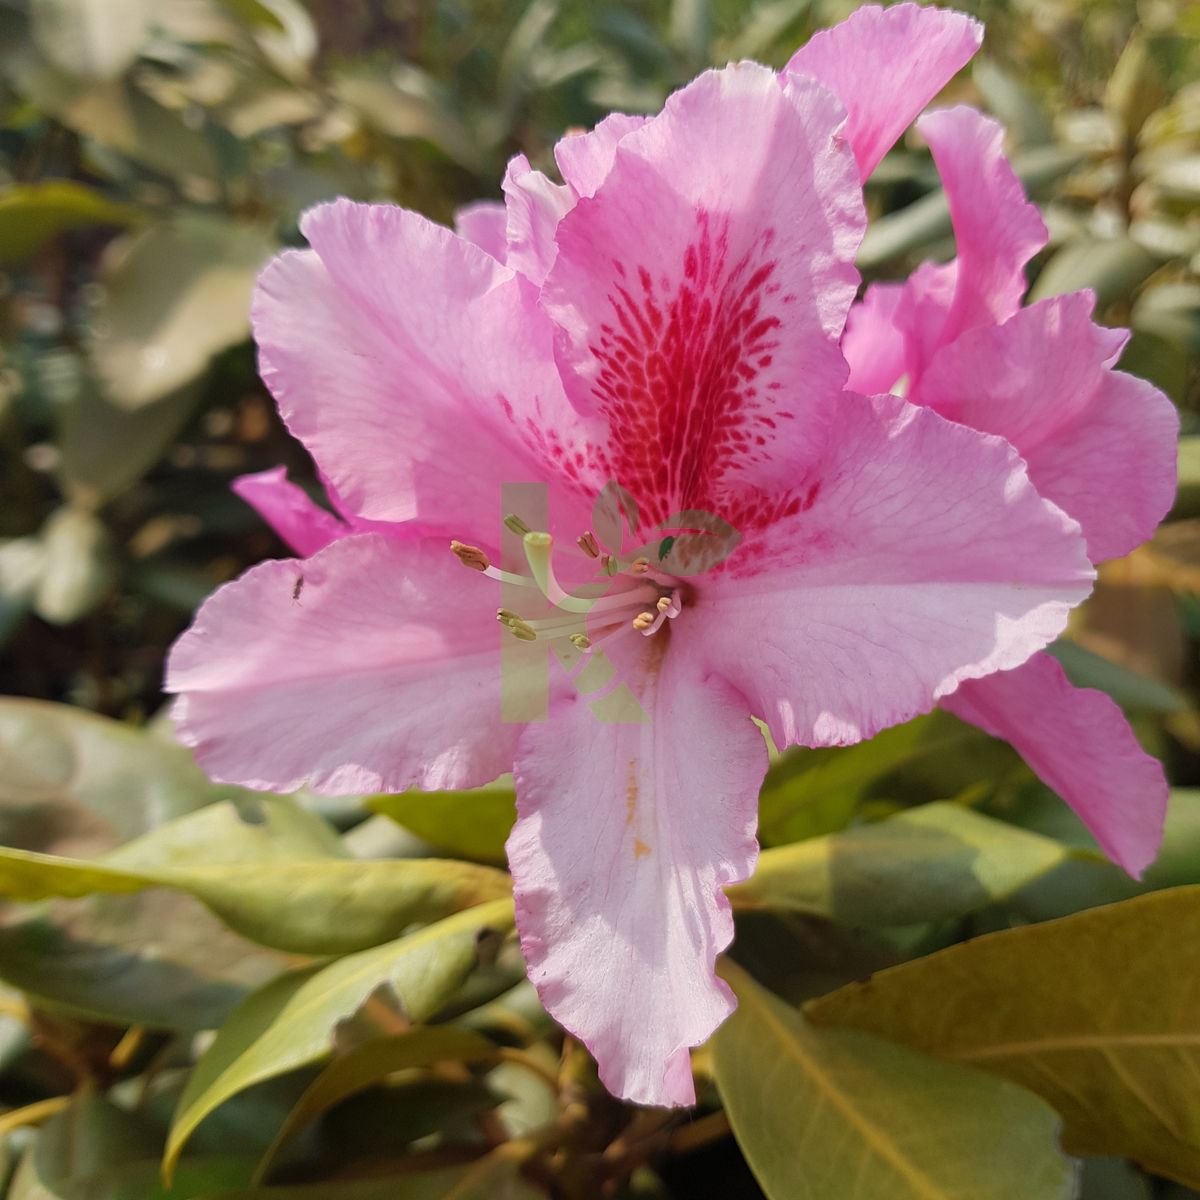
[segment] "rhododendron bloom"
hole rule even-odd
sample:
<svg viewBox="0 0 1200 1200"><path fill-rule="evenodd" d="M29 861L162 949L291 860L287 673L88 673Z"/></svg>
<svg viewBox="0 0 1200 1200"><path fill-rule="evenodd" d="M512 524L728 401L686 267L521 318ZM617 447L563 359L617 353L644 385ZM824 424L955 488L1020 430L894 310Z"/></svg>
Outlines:
<svg viewBox="0 0 1200 1200"><path fill-rule="evenodd" d="M1047 243L1046 228L1003 155L1001 127L973 110L961 107L928 114L917 123L941 172L956 233L957 257L951 264L921 266L905 284L874 285L851 313L843 346L851 367L851 385L873 391L900 388L908 399L979 430L1003 436L1021 452L1038 491L1080 521L1093 563L1124 555L1150 536L1174 499L1178 418L1172 403L1150 383L1113 369L1128 335L1093 323L1091 292L1059 296L1020 310L1026 262ZM1056 659L1042 652L1017 669L967 683L944 701L946 709L1013 744L1045 782L1069 802L1110 856L1136 876L1156 856L1166 811L1168 786L1161 764L1142 749L1118 706L1101 692L1072 687Z"/></svg>
<svg viewBox="0 0 1200 1200"><path fill-rule="evenodd" d="M781 746L847 744L928 709L967 680L1018 667L1057 636L1093 578L1078 524L1035 491L1013 446L895 397L848 393L840 341L859 278L852 264L864 227L861 176L978 45L978 28L964 17L911 6L862 12L844 26L859 73L832 70L824 41L790 73L746 63L699 76L650 120L618 116L558 144L559 185L515 159L505 180L506 206L474 206L455 233L398 208L335 202L308 212L301 227L311 249L283 254L263 273L253 311L263 373L291 430L311 451L341 517L319 515L277 475L244 484L306 558L262 563L211 597L172 654L168 680L181 730L213 777L257 787L344 792L471 788L513 770L520 816L507 845L528 972L549 1012L592 1049L607 1087L637 1102L670 1105L694 1100L689 1054L734 1006L713 965L733 934L725 888L753 871L757 796L768 760L757 716ZM511 705L536 707L543 674L502 669L512 648L552 663L545 719L511 720Z"/></svg>

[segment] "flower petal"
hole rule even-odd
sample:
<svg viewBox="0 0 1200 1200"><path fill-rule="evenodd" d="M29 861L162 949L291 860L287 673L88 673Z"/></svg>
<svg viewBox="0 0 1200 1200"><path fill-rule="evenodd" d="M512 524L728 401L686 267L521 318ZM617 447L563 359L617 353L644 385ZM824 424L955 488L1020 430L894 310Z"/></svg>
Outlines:
<svg viewBox="0 0 1200 1200"><path fill-rule="evenodd" d="M858 278L851 263L865 223L855 165L838 134L844 113L831 95L803 76L785 80L753 63L702 75L668 100L663 113L620 140L612 169L592 200L582 200L558 225L558 257L543 290L542 305L561 328L557 353L573 404L598 422L594 439L602 473L623 485L654 520L687 507L716 510L715 494L734 481L762 486L792 479L797 466L817 456L846 368L837 345Z"/></svg>
<svg viewBox="0 0 1200 1200"><path fill-rule="evenodd" d="M906 3L883 9L874 5L861 7L836 27L816 33L791 59L784 70L810 75L840 98L850 114L845 130L864 181L916 116L975 54L984 37L981 24L957 12Z"/></svg>
<svg viewBox="0 0 1200 1200"><path fill-rule="evenodd" d="M286 468L282 466L235 478L230 487L240 498L253 507L279 537L301 557L308 557L349 531L349 527L328 511L315 503L304 490L286 478Z"/></svg>
<svg viewBox="0 0 1200 1200"><path fill-rule="evenodd" d="M378 521L419 521L427 529L479 542L499 529L503 483L554 479L556 469L544 446L554 439L561 459L572 444L574 417L566 403L552 358L548 323L537 312L525 281L470 243L412 213L394 207L338 201L309 211L302 224L314 251L285 253L268 266L260 279L253 311L262 374L292 432L305 443L344 508L357 516ZM586 526L572 519L571 537ZM542 440L531 450L531 430Z"/></svg>
<svg viewBox="0 0 1200 1200"><path fill-rule="evenodd" d="M846 388L865 394L882 394L890 391L906 372L907 340L896 322L897 310L905 298L903 284L875 284L867 288L862 301L855 304L849 312L841 346L850 371Z"/></svg>
<svg viewBox="0 0 1200 1200"><path fill-rule="evenodd" d="M287 792L305 786L330 794L404 790L410 787L454 789L480 785L511 769L515 727L501 724L500 630L494 618L498 592L495 583L461 566L442 542L401 541L380 534L355 534L334 542L306 561L265 561L212 595L169 655L166 688L179 695L174 714L182 736L213 779L263 789Z"/></svg>
<svg viewBox="0 0 1200 1200"><path fill-rule="evenodd" d="M540 285L555 261L556 252L555 234L559 221L574 206L575 198L570 188L555 184L541 172L532 169L526 157L522 153L509 161L503 184L506 199L507 245L507 262L535 284Z"/></svg>
<svg viewBox="0 0 1200 1200"><path fill-rule="evenodd" d="M721 575L700 584L698 599L675 623L706 646L707 662L751 699L755 713L767 720L777 744L834 745L854 742L930 708L963 680L1016 666L1061 633L1070 607L1088 595L1093 575L1077 525L1035 492L1014 449L1003 440L981 435L890 396L872 400L846 393L837 429L818 468L799 486L797 512L760 539L746 539Z"/></svg>
<svg viewBox="0 0 1200 1200"><path fill-rule="evenodd" d="M507 214L504 204L493 201L478 201L459 208L454 215L454 229L461 237L477 246L501 263L506 261L507 251L506 232Z"/></svg>
<svg viewBox="0 0 1200 1200"><path fill-rule="evenodd" d="M592 197L606 178L613 165L617 147L623 138L646 123L647 117L614 112L597 124L593 130L578 134L569 134L560 139L554 149L555 159L563 178L578 197Z"/></svg>
<svg viewBox="0 0 1200 1200"><path fill-rule="evenodd" d="M1081 523L1093 562L1123 555L1149 537L1174 501L1179 416L1173 404L1149 383L1110 369L1128 335L1092 323L1093 295L1088 291L1045 300L1019 312L1003 325L970 330L936 356L922 382L918 399L951 419L1009 439L1027 461L1031 479L1040 492Z"/></svg>
<svg viewBox="0 0 1200 1200"><path fill-rule="evenodd" d="M648 720L640 724L604 723L582 696L559 701L546 724L527 727L519 746L516 766L519 818L507 846L517 897L518 926L530 977L548 1011L592 1050L605 1085L618 1096L646 1105L687 1105L695 1100L687 1048L703 1042L734 1007L733 995L714 975L714 958L732 940L733 922L722 888L750 876L758 853L754 837L758 791L768 763L763 738L748 718L746 705L719 679L701 677L683 645L631 635L641 668L622 673L637 693Z"/></svg>
<svg viewBox="0 0 1200 1200"><path fill-rule="evenodd" d="M949 203L957 250L956 288L939 340L944 345L976 325L1001 323L1017 311L1026 287L1024 266L1047 243L1048 233L1036 206L1026 199L1023 187L1004 154L1002 126L969 107L961 106L925 114L916 125L930 146Z"/></svg>
<svg viewBox="0 0 1200 1200"><path fill-rule="evenodd" d="M1032 769L1076 811L1106 854L1136 878L1154 860L1161 842L1169 791L1162 765L1142 749L1121 710L1108 696L1096 690L1073 687L1055 658L1039 653L1021 667L965 683L942 703L945 708L996 737L1010 741Z"/></svg>

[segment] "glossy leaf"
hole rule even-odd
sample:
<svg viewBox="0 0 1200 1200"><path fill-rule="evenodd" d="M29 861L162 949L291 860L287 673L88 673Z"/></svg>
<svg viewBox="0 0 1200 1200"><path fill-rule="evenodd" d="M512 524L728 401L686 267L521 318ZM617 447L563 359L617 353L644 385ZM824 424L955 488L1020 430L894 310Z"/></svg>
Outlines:
<svg viewBox="0 0 1200 1200"><path fill-rule="evenodd" d="M343 1100L377 1083L393 1072L445 1061L470 1062L493 1061L497 1055L496 1047L480 1034L453 1026L417 1027L397 1037L373 1038L356 1045L334 1059L303 1093L266 1153L258 1171L260 1177L281 1146L294 1132Z"/></svg>
<svg viewBox="0 0 1200 1200"><path fill-rule="evenodd" d="M754 877L728 891L735 907L797 911L822 916L845 925L872 927L908 925L962 916L1008 896L1065 860L1067 849L1054 841L949 803L933 803L905 811L885 821L762 852Z"/></svg>
<svg viewBox="0 0 1200 1200"><path fill-rule="evenodd" d="M1064 1143L1071 1153L1126 1155L1154 1171L1193 1185L1200 1183L1200 1115L1195 1102L1195 1081L1200 1069L1200 945L1194 935L1200 912L1200 886L1162 891L1053 921L989 935L890 969L811 1003L806 1011L818 1024L847 1026L894 1039L945 1058L996 1072L1043 1095L1065 1118Z"/></svg>
<svg viewBox="0 0 1200 1200"><path fill-rule="evenodd" d="M191 381L217 352L246 339L249 333L249 299L256 275L276 247L263 227L235 223L212 216L191 214L141 232L108 249L101 281L104 290L95 314L94 362L113 402L131 410L162 398Z"/></svg>
<svg viewBox="0 0 1200 1200"><path fill-rule="evenodd" d="M730 963L722 969L738 996L739 1006L713 1039L716 1079L739 1144L769 1200L874 1200L877 1196L895 1200L1066 1200L1074 1195L1074 1169L1057 1148L1057 1119L1050 1107L1029 1092L981 1072L945 1063L883 1040L858 1033L821 1030Z"/></svg>
<svg viewBox="0 0 1200 1200"><path fill-rule="evenodd" d="M410 792L369 797L367 807L373 811L386 815L434 847L459 856L483 862L503 863L505 859L505 842L516 817L515 793L510 776L486 787L460 792Z"/></svg>
<svg viewBox="0 0 1200 1200"><path fill-rule="evenodd" d="M143 219L140 211L131 205L112 200L100 192L72 180L52 180L39 183L10 185L0 196L0 264L8 264L28 258L52 237L65 231L96 226L129 226Z"/></svg>
<svg viewBox="0 0 1200 1200"><path fill-rule="evenodd" d="M422 1021L437 1011L513 924L512 900L497 900L448 918L397 941L343 958L327 966L318 966L281 976L253 995L229 1018L197 1065L181 1100L169 1135L165 1165L170 1171L192 1132L221 1102L254 1084L295 1069L319 1063L332 1053L334 1027L354 1015L379 988L388 990L409 1020Z"/></svg>

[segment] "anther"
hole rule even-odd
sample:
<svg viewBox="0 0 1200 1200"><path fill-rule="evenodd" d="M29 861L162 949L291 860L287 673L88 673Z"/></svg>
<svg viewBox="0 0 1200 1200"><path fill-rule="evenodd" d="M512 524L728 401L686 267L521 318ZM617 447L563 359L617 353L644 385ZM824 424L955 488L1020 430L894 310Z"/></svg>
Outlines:
<svg viewBox="0 0 1200 1200"><path fill-rule="evenodd" d="M586 634L580 633L569 635L569 641L577 648L581 650L586 650L590 648L591 644L591 640Z"/></svg>
<svg viewBox="0 0 1200 1200"><path fill-rule="evenodd" d="M490 566L490 561L485 552L480 548L463 543L457 540L452 540L449 547L463 565L480 572L486 572Z"/></svg>
<svg viewBox="0 0 1200 1200"><path fill-rule="evenodd" d="M503 520L504 526L510 531L519 536L523 537L530 532L530 527L518 516L514 513L510 513L505 516Z"/></svg>
<svg viewBox="0 0 1200 1200"><path fill-rule="evenodd" d="M632 624L633 628L638 631L643 631L647 629L654 623L655 617L654 613L647 611L639 614L633 619Z"/></svg>
<svg viewBox="0 0 1200 1200"><path fill-rule="evenodd" d="M645 556L634 559L630 566L630 574L639 575L645 574L649 569L650 565L649 561Z"/></svg>
<svg viewBox="0 0 1200 1200"><path fill-rule="evenodd" d="M589 530L582 535L577 539L577 543L582 551L591 558L595 559L600 557L600 550L597 538L593 532Z"/></svg>
<svg viewBox="0 0 1200 1200"><path fill-rule="evenodd" d="M661 596L657 602L656 606L658 613L664 613L671 605L671 597L667 596Z"/></svg>

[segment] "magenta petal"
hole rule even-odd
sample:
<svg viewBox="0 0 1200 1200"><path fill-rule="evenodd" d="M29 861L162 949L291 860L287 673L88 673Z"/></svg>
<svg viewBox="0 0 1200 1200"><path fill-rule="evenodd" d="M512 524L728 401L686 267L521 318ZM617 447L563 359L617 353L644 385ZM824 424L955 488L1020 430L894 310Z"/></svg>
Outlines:
<svg viewBox="0 0 1200 1200"><path fill-rule="evenodd" d="M582 200L558 225L558 257L543 289L543 307L561 328L557 348L570 398L580 412L594 416L607 472L657 516L696 506L720 511L716 493L727 483L790 483L798 465L815 458L826 434L831 402L845 381L846 367L837 345L858 278L852 262L865 223L856 169L838 134L844 114L832 95L801 76L781 82L766 68L745 64L702 75L668 100L663 113L621 139L612 169L592 200Z"/></svg>
<svg viewBox="0 0 1200 1200"><path fill-rule="evenodd" d="M301 557L308 557L339 537L350 532L350 528L331 513L317 505L302 488L286 479L286 468L282 466L239 477L232 482L231 488L240 498L253 507L281 539Z"/></svg>
<svg viewBox="0 0 1200 1200"><path fill-rule="evenodd" d="M818 467L798 486L802 510L764 535L761 550L751 542L731 562L729 573L702 588L696 606L682 615L688 637L699 637L708 663L750 698L755 713L767 720L777 744L834 745L857 741L930 708L962 680L1017 666L1060 634L1070 609L1088 594L1094 577L1077 524L1036 493L1015 450L1002 439L982 435L890 396L869 400L847 392L839 413L838 429Z"/></svg>
<svg viewBox="0 0 1200 1200"><path fill-rule="evenodd" d="M1059 663L1048 654L1038 654L1019 668L968 682L942 702L945 708L996 737L1009 741L1039 777L1071 806L1109 856L1137 879L1156 856L1162 837L1169 791L1162 765L1142 749L1119 707L1104 693L1072 686Z"/></svg>
<svg viewBox="0 0 1200 1200"><path fill-rule="evenodd" d="M565 399L552 357L549 328L519 276L453 233L401 208L338 201L308 212L302 224L314 250L287 252L269 264L260 279L252 310L262 372L291 431L308 447L344 512L373 521L419 521L424 528L475 542L493 537L499 529L502 485L513 481L554 479L556 469L528 444L533 432L568 443L576 420ZM583 503L569 522L573 537L587 511Z"/></svg>
<svg viewBox="0 0 1200 1200"><path fill-rule="evenodd" d="M603 119L592 131L578 134L568 134L557 143L554 150L555 159L564 180L579 197L592 197L606 179L614 161L617 147L623 138L646 123L648 117L614 113Z"/></svg>
<svg viewBox="0 0 1200 1200"><path fill-rule="evenodd" d="M208 599L170 654L165 688L179 696L173 713L181 736L213 779L282 793L304 786L329 794L398 791L411 787L451 789L481 785L511 768L515 729L500 722L500 666L495 583L461 566L443 542L403 542L375 533L342 537L306 561L278 560L261 563Z"/></svg>
<svg viewBox="0 0 1200 1200"><path fill-rule="evenodd" d="M507 216L505 206L501 203L493 201L478 201L459 208L454 215L454 227L459 236L479 247L499 262L505 263L507 254L506 230Z"/></svg>
<svg viewBox="0 0 1200 1200"><path fill-rule="evenodd" d="M949 203L957 249L957 272L954 299L938 339L944 345L975 325L1001 323L1018 310L1026 286L1024 266L1046 243L1048 234L1036 206L1027 200L1022 186L1004 154L1004 128L970 107L960 106L928 113L918 121L917 128L929 143Z"/></svg>
<svg viewBox="0 0 1200 1200"><path fill-rule="evenodd" d="M556 254L555 233L559 222L575 203L575 197L570 188L555 184L541 172L533 170L524 155L517 155L509 162L503 184L506 199L507 225L507 262L535 284L540 285L554 263Z"/></svg>
<svg viewBox="0 0 1200 1200"><path fill-rule="evenodd" d="M906 3L883 9L875 5L863 6L836 27L819 32L791 58L784 70L809 75L839 96L849 113L846 132L864 180L919 113L975 54L983 38L983 26L958 12Z"/></svg>
<svg viewBox="0 0 1200 1200"><path fill-rule="evenodd" d="M1174 405L1151 384L1109 368L1126 340L1126 333L1098 326L1090 319L1095 299L1091 293L1075 293L1042 301L1018 313L1001 326L973 329L939 352L922 381L919 399L955 421L1008 438L1026 459L1034 486L1081 523L1093 562L1123 555L1150 536L1174 501L1179 418Z"/></svg>
<svg viewBox="0 0 1200 1200"><path fill-rule="evenodd" d="M754 836L758 791L768 762L763 738L748 718L745 704L720 679L700 675L688 655L650 639L637 648L643 664L629 677L648 719L642 724L603 723L583 696L560 701L547 724L528 727L519 744L516 774L520 817L507 846L516 889L518 926L529 975L549 1013L590 1048L609 1091L637 1103L670 1106L694 1103L688 1048L704 1041L735 1006L730 990L714 974L715 957L732 940L733 921L723 887L750 876L758 852Z"/></svg>

